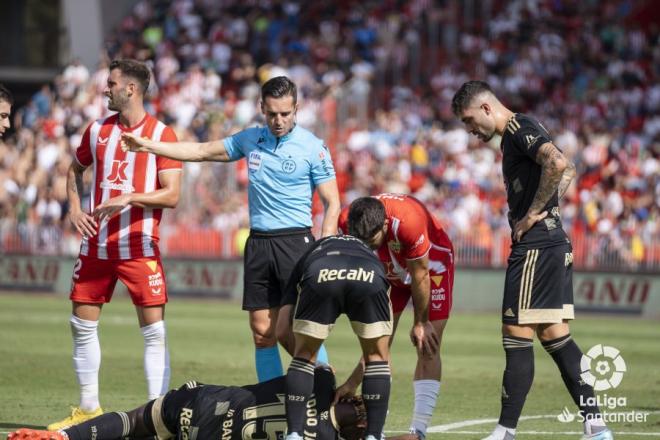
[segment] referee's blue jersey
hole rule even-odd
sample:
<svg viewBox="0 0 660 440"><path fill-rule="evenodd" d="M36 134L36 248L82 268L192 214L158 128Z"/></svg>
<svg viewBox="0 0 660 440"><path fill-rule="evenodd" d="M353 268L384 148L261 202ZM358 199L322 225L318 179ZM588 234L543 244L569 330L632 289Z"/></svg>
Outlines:
<svg viewBox="0 0 660 440"><path fill-rule="evenodd" d="M251 127L222 140L231 161L246 157L248 166L249 182L248 194L249 202L250 225L253 230L268 231L287 228L303 228L312 226L311 209L313 191L317 185L335 179L335 173L329 150L323 142L306 129L297 125L286 135L277 139L267 127Z"/></svg>

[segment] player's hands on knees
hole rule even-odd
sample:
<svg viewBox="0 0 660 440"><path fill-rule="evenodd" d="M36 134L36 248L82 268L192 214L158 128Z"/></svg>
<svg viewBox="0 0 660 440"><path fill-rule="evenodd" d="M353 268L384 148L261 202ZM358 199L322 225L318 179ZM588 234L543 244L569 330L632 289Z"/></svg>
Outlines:
<svg viewBox="0 0 660 440"><path fill-rule="evenodd" d="M340 399L345 398L349 398L354 396L356 392L358 384L353 384L349 379L345 383L340 386L335 390L335 394L333 402L334 404L338 403Z"/></svg>
<svg viewBox="0 0 660 440"><path fill-rule="evenodd" d="M434 356L437 352L439 345L439 339L434 327L430 321L426 321L424 322L418 322L414 324L410 334L412 344L416 347L419 356Z"/></svg>
<svg viewBox="0 0 660 440"><path fill-rule="evenodd" d="M124 152L130 151L135 152L148 152L147 146L148 138L141 138L131 133L122 133L121 137L120 142L121 147Z"/></svg>
<svg viewBox="0 0 660 440"><path fill-rule="evenodd" d="M69 215L70 221L78 231L80 233L84 236L89 237L96 235L97 231L98 225L94 217L88 214L81 210L72 210Z"/></svg>
<svg viewBox="0 0 660 440"><path fill-rule="evenodd" d="M520 241L522 237L532 226L546 217L547 217L548 213L546 210L538 214L527 214L514 225L514 234L513 232L514 241Z"/></svg>

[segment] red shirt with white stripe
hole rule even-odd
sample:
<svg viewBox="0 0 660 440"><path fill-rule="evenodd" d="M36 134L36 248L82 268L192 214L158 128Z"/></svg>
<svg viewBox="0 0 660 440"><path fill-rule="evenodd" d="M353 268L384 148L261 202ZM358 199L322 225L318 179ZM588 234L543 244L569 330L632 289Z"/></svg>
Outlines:
<svg viewBox="0 0 660 440"><path fill-rule="evenodd" d="M128 132L157 141L176 142L177 138L173 130L154 117L148 114L135 127L125 127L119 121L119 116L116 114L105 119L100 119L89 125L75 154L76 159L82 166L92 166L94 183L90 199L90 213L103 202L125 193L149 193L161 188L158 177L159 173L168 170L182 170L181 162L147 153L124 152L120 145L121 132ZM162 214L162 208L144 208L128 205L119 213L99 224L97 234L92 237L83 237L80 254L101 259L128 259L159 256L158 246L159 236L158 227Z"/></svg>
<svg viewBox="0 0 660 440"><path fill-rule="evenodd" d="M452 254L454 246L439 222L420 201L410 195L385 193L374 197L381 201L385 207L388 229L384 243L376 251L380 260L386 266L388 279L392 285L402 287L410 285L412 279L407 269L406 260L414 260L428 255L431 249ZM342 211L339 220L339 228L346 233L348 229L348 207ZM429 266L430 271L441 273L445 271L444 265L436 268L435 264L441 264L430 259Z"/></svg>

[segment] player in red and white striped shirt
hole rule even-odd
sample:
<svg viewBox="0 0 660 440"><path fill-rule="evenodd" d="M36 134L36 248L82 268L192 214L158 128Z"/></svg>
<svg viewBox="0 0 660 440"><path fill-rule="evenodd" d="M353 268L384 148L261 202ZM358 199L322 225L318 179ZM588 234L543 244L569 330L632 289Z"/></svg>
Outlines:
<svg viewBox="0 0 660 440"><path fill-rule="evenodd" d="M100 351L97 328L103 304L109 302L118 278L126 285L136 308L145 343L144 362L149 400L162 395L169 389L170 368L163 317L167 294L165 280L158 249L158 228L163 208L174 208L179 200L182 166L181 162L145 153L123 152L120 143L121 134L127 132L159 141L177 141L173 130L146 112L143 103L150 76L149 68L135 60L120 60L111 62L105 95L109 98L108 108L119 113L104 119L94 121L86 130L68 173L67 187L71 221L83 236L80 255L74 267L70 299L73 304L73 313L70 320L74 344L74 367L81 389L80 406L74 409L72 415L59 422L49 425L48 430L58 430L101 414L98 392L98 373L100 365ZM81 207L83 171L92 167L94 184L91 191L89 212Z"/></svg>

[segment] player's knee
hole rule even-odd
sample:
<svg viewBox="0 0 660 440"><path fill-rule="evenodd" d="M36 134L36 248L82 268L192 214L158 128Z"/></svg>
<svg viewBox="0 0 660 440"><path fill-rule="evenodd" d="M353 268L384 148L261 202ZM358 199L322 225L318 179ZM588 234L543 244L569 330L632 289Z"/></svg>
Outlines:
<svg viewBox="0 0 660 440"><path fill-rule="evenodd" d="M269 347L277 344L276 327L274 320L256 319L251 319L250 324L251 329L255 346L259 348Z"/></svg>
<svg viewBox="0 0 660 440"><path fill-rule="evenodd" d="M164 321L159 321L152 324L142 327L141 330L144 338L145 344L149 345L164 344L166 340L166 331Z"/></svg>
<svg viewBox="0 0 660 440"><path fill-rule="evenodd" d="M273 331L265 333L258 333L253 330L253 339L255 347L260 348L265 348L275 346L277 343L277 339Z"/></svg>
<svg viewBox="0 0 660 440"><path fill-rule="evenodd" d="M522 325L506 324L502 324L502 335L504 336L523 337L521 338L533 339L536 328L536 325Z"/></svg>
<svg viewBox="0 0 660 440"><path fill-rule="evenodd" d="M70 324L72 335L75 341L80 343L84 343L88 342L96 337L98 325L98 321L90 321L82 319L74 315L72 315L70 319Z"/></svg>
<svg viewBox="0 0 660 440"><path fill-rule="evenodd" d="M537 335L540 341L547 341L552 340L563 337L570 333L570 329L568 323L555 323L553 324L543 325L539 325L536 330Z"/></svg>

